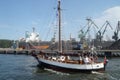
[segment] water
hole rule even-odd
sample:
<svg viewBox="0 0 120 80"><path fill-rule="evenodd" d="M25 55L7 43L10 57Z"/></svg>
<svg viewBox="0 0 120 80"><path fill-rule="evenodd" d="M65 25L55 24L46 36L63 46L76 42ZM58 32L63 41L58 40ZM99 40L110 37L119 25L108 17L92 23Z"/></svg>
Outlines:
<svg viewBox="0 0 120 80"><path fill-rule="evenodd" d="M107 68L105 73L100 73L94 72L91 74L84 74L86 73L82 74L83 73L75 74L68 74L55 72L51 71L43 70L38 69L36 66L38 64L36 60L33 57L24 55L6 55L0 54L0 80L120 80L120 63L119 65L120 61L120 58L115 58L109 59L109 64L108 62Z"/></svg>

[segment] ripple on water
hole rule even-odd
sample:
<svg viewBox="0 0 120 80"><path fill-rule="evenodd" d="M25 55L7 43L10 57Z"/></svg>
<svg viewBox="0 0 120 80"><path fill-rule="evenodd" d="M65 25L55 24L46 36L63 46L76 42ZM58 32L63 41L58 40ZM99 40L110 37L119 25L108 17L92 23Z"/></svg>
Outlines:
<svg viewBox="0 0 120 80"><path fill-rule="evenodd" d="M120 71L120 60L119 58L115 58L109 59L109 62L106 68L106 72L105 73L101 73L87 74L83 73L75 74L70 74L68 75L64 73L55 72L51 71L42 70L36 67L37 63L38 64L36 60L32 57L31 56L19 55L0 55L0 80L120 80L120 75L119 77Z"/></svg>

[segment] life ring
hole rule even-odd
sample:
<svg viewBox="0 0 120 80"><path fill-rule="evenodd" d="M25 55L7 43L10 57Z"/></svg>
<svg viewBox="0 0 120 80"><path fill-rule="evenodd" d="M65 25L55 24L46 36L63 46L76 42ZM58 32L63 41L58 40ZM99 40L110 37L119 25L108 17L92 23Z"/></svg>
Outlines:
<svg viewBox="0 0 120 80"><path fill-rule="evenodd" d="M61 56L60 59L62 61L66 60L65 59L65 56Z"/></svg>

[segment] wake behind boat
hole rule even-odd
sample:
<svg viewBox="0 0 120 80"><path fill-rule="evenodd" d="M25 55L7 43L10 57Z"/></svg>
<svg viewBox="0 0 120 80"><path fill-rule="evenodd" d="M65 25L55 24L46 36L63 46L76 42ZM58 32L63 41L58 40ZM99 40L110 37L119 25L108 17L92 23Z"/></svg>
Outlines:
<svg viewBox="0 0 120 80"><path fill-rule="evenodd" d="M58 19L59 17L58 21L59 20L58 24L59 28L59 51L45 52L47 51L39 51L41 52L36 54L34 50L32 53L32 54L36 59L39 63L39 67L43 69L48 68L46 69L51 69L56 71L65 72L70 72L68 73L77 72L84 72L99 71L104 71L106 66L106 56L105 58L101 63L100 61L99 63L98 58L94 50L93 49L92 47L90 51L86 51L82 50L84 51L71 52L67 52L62 50L61 32L61 8L60 6L61 2L62 1L58 0L58 9L57 7L58 13Z"/></svg>

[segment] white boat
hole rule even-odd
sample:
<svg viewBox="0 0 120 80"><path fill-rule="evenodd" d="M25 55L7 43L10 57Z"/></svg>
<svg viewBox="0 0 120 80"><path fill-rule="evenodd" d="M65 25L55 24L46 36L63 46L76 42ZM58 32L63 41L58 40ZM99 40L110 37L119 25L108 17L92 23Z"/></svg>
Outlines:
<svg viewBox="0 0 120 80"><path fill-rule="evenodd" d="M65 54L57 53L52 53L40 52L39 54L35 54L34 51L32 55L36 58L36 59L39 63L39 67L43 69L48 68L46 69L51 69L57 71L70 73L77 72L85 72L100 71L104 71L106 66L106 59L101 62L95 61L95 60L88 63L85 63L83 58L83 60L80 60L79 57L81 57L77 54L73 54L69 53L71 54L66 53L68 54L63 53ZM82 52L81 54L83 54ZM60 55L57 55L58 54Z"/></svg>
<svg viewBox="0 0 120 80"><path fill-rule="evenodd" d="M44 68L55 70L55 71L66 72L72 73L73 72L84 72L99 71L104 71L105 69L106 63L106 59L101 62L99 62L95 59L97 59L96 55L92 54L94 53L86 52L81 52L83 51L76 53L72 53L64 52L62 51L61 36L61 8L60 6L61 2L62 1L58 0L58 9L57 7L58 11L59 23L58 22L59 26L59 51L50 53L50 52L39 51L41 52L38 54L36 54L33 50L32 54L36 59L39 63L39 67L43 69L46 69ZM87 56L87 60L86 58Z"/></svg>

